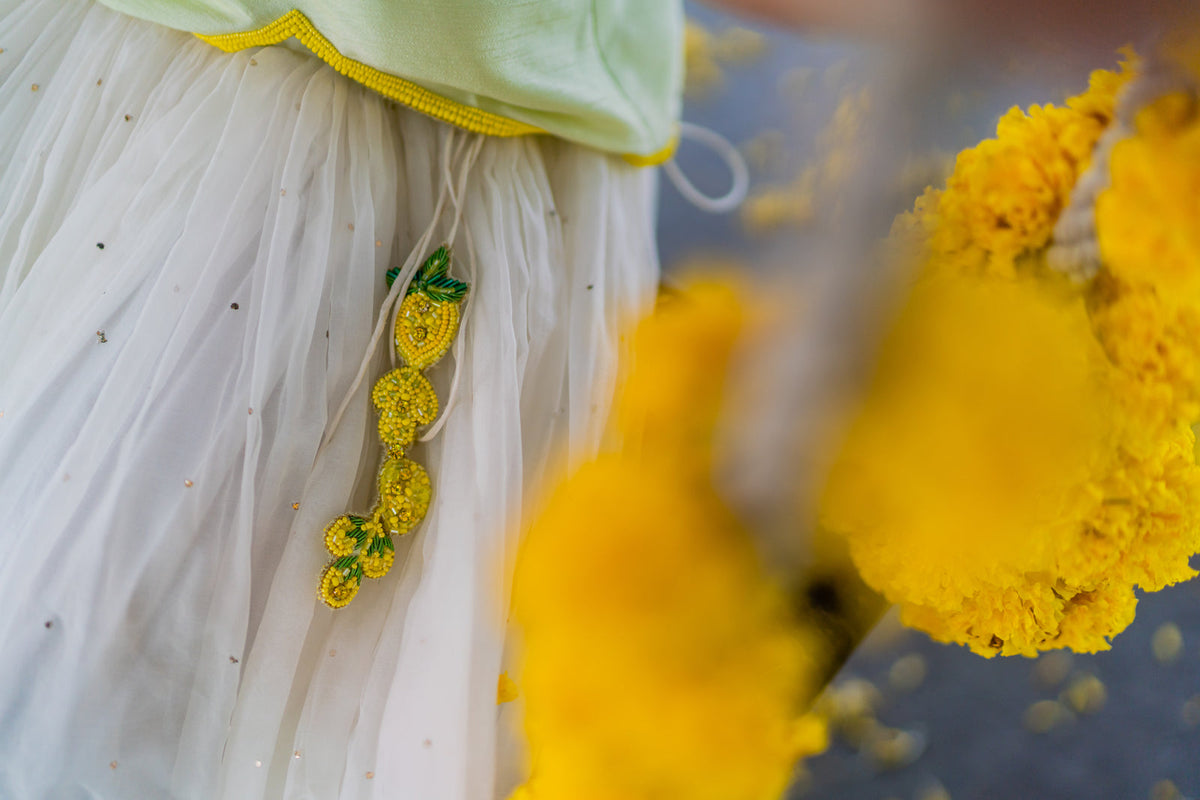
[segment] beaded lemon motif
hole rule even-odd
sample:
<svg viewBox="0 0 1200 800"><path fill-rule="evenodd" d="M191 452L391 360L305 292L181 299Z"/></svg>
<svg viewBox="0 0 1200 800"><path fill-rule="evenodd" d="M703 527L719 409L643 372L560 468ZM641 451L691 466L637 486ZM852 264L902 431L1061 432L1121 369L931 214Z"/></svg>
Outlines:
<svg viewBox="0 0 1200 800"><path fill-rule="evenodd" d="M444 356L457 334L461 318L460 307L469 285L448 276L450 250L443 245L427 260L413 278L398 311L394 329L395 348L406 363L382 376L371 391L372 402L379 415L378 432L386 454L378 476L378 501L372 511L364 516L345 514L331 522L324 532L325 547L333 558L322 574L318 596L331 608L345 607L356 595L364 578L379 579L388 573L396 560L393 537L407 534L425 518L432 498L432 485L425 468L405 456L419 428L434 421L438 412L438 399L430 382L422 372ZM399 271L394 269L387 272L388 286L392 285Z"/></svg>

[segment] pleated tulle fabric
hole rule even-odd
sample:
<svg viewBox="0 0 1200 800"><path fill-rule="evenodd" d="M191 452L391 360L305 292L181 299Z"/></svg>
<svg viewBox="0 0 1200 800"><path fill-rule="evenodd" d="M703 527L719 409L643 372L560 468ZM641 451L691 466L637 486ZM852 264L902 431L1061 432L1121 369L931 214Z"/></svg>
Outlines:
<svg viewBox="0 0 1200 800"><path fill-rule="evenodd" d="M358 798L480 800L503 796L518 767L500 733L517 709L496 705L511 568L522 520L522 493L597 446L616 369L619 324L652 301L657 273L652 234L653 177L604 155L542 138L483 142L386 102L312 58L278 47L225 55L189 36L131 19L83 1L0 0L0 654L0 798ZM368 509L380 455L367 393L388 365L386 338L326 446L330 423L355 380L387 290L383 272L404 261L430 223L435 247L454 227L454 203L434 215L448 157L451 174L465 176L452 273L473 283L459 347L430 373L444 404L456 369L459 385L441 433L413 452L434 480L435 500L423 525L398 543L397 565L385 579L368 582L348 609L329 611L316 599L324 525L342 511Z"/></svg>

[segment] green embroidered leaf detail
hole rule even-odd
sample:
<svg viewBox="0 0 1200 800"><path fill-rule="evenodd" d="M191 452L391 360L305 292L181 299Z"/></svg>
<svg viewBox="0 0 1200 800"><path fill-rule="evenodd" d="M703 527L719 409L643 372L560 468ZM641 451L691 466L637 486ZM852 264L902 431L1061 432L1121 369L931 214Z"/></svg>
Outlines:
<svg viewBox="0 0 1200 800"><path fill-rule="evenodd" d="M448 245L441 245L426 261L417 272L410 283L406 295L418 291L424 291L436 299L453 301L463 299L467 290L467 285L448 277L447 273L450 265L451 254ZM394 267L386 271L385 277L388 287L392 287L400 272L400 267Z"/></svg>
<svg viewBox="0 0 1200 800"><path fill-rule="evenodd" d="M464 298L468 290L468 284L450 277L447 273L450 265L450 249L443 244L422 266L417 272L409 286L406 294L423 292L435 300L447 302L457 302Z"/></svg>
<svg viewBox="0 0 1200 800"><path fill-rule="evenodd" d="M468 292L468 284L447 276L442 276L423 282L420 288L433 299L446 302L456 302L462 300Z"/></svg>
<svg viewBox="0 0 1200 800"><path fill-rule="evenodd" d="M416 281L432 279L443 276L448 272L450 260L450 251L448 246L443 244L430 256L418 271Z"/></svg>

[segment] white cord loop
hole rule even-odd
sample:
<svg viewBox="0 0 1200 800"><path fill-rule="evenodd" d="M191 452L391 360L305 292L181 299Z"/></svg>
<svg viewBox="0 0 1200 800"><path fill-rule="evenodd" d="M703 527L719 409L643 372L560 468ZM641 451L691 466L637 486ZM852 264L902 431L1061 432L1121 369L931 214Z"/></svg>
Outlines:
<svg viewBox="0 0 1200 800"><path fill-rule="evenodd" d="M451 128L448 132L443 152L442 173L438 197L430 222L401 267L381 307L377 323L355 378L330 422L318 454L329 444L369 370L377 347L384 331L393 328L399 308L399 299L403 297L429 249L448 198L455 209L448 242L452 245L462 219L466 184L470 171L482 148L483 136L476 136L467 147L470 137L461 137L457 129ZM455 354L456 366L451 392L446 411L453 405L458 381L458 365L461 361L460 336L456 342ZM456 191L451 164L462 156ZM396 362L394 338L389 336L389 360L394 368ZM435 434L441 427L445 411L431 430ZM470 248L472 282L474 277L473 248ZM433 434L427 433L420 441L427 441Z"/></svg>
<svg viewBox="0 0 1200 800"><path fill-rule="evenodd" d="M684 174L673 158L663 164L663 170L674 186L687 201L700 210L713 214L727 213L737 209L745 202L749 187L749 172L745 159L731 142L713 130L687 122L680 122L680 140L688 139L707 146L727 164L731 172L732 186L726 194L717 198L710 197L696 188Z"/></svg>

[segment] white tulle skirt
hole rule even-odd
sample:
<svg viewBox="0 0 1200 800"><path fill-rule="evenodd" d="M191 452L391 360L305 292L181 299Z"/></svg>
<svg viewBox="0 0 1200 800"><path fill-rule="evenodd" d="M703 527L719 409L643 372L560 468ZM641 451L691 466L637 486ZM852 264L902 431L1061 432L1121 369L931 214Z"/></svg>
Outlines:
<svg viewBox="0 0 1200 800"><path fill-rule="evenodd" d="M596 447L615 373L619 324L652 301L657 272L652 233L654 177L599 153L542 138L482 141L393 105L306 56L279 47L226 55L193 38L77 0L0 0L0 671L0 798L386 798L491 800L509 788L500 732L513 708L496 705L511 564L520 527L522 494L554 469ZM321 446L364 358L387 287L383 273L406 259L430 224L435 247L453 228L455 202L434 213L447 168L464 176L452 274L473 283L458 348L431 373L444 402L456 370L459 385L439 436L414 451L433 479L435 498L424 524L398 543L397 567L336 613L317 602L324 525L341 512L368 507L380 454L368 392L389 361L382 346L327 444Z"/></svg>

